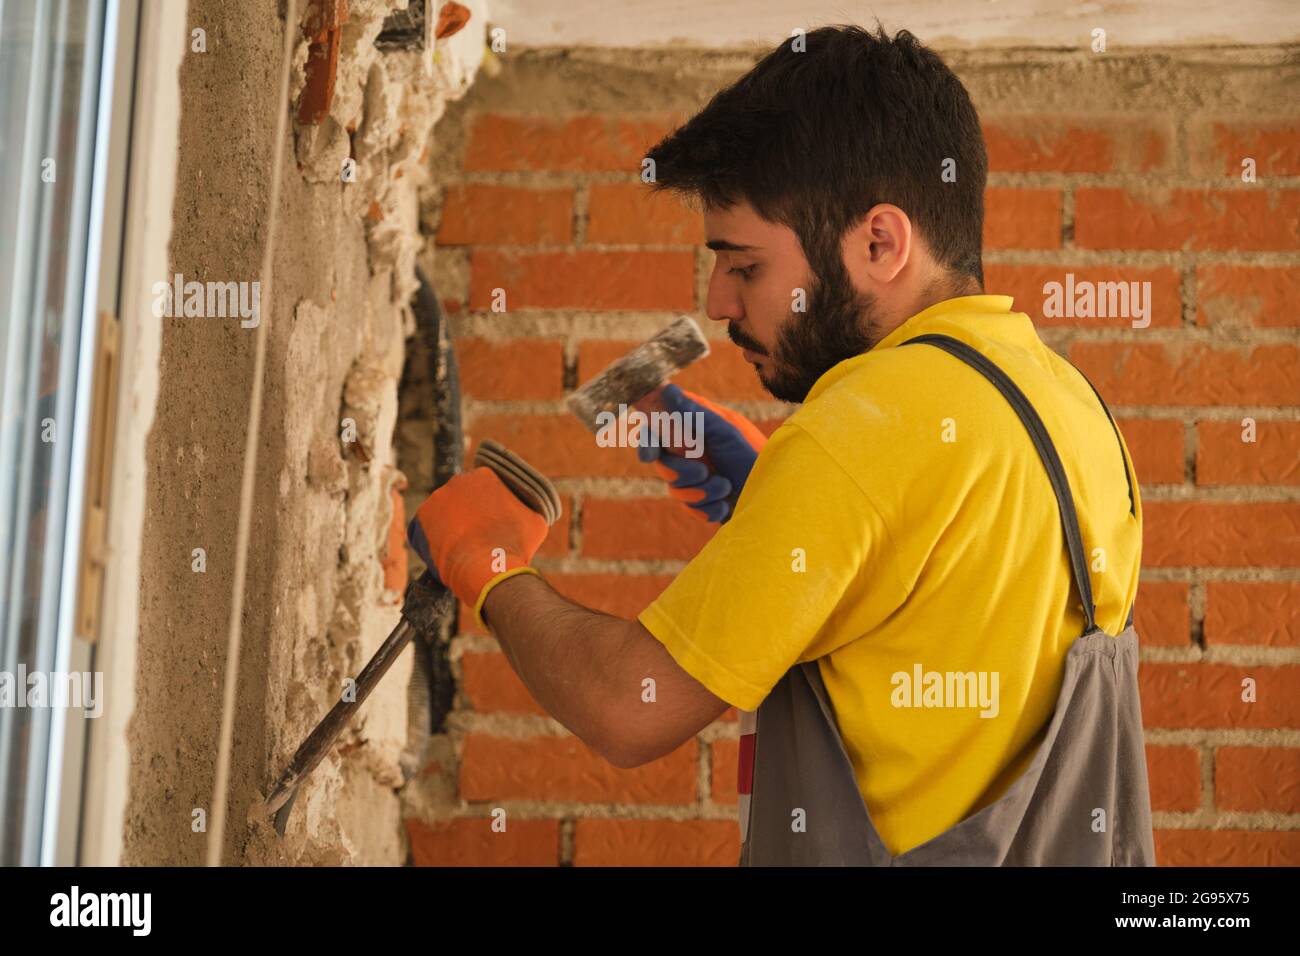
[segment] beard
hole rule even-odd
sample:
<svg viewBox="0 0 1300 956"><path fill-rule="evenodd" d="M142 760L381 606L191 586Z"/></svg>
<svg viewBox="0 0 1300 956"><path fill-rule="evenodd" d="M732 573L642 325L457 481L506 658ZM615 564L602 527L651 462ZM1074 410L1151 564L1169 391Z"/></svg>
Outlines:
<svg viewBox="0 0 1300 956"><path fill-rule="evenodd" d="M791 311L778 330L777 340L771 354L774 367L770 374L758 373L761 384L773 397L786 402L801 403L820 377L840 362L868 351L882 337L876 334L878 307L875 297L854 288L841 262L833 261L815 270L806 313L801 314ZM758 354L770 354L758 343L729 324L727 333L733 342Z"/></svg>

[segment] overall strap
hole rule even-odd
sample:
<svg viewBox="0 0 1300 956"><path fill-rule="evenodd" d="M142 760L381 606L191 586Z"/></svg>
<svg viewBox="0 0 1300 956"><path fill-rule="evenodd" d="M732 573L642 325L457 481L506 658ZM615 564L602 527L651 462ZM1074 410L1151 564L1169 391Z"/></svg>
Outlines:
<svg viewBox="0 0 1300 956"><path fill-rule="evenodd" d="M1106 403L1095 386L1083 372L1071 363L1075 369L1092 390L1106 414L1115 433L1121 456L1121 462L1125 472L1130 504L1130 514L1136 517L1133 475L1129 467L1129 463L1125 453L1117 424ZM1130 607L1125 625L1125 629L1133 625L1135 610L1135 602Z"/></svg>
<svg viewBox="0 0 1300 956"><path fill-rule="evenodd" d="M918 343L934 345L969 365L986 377L1008 400L1026 428L1046 469L1056 497L1075 585L1082 599L1086 634L1096 629L1095 606L1075 504L1061 460L1041 419L1023 392L999 367L971 346L947 335L925 334L907 340L900 345Z"/></svg>
<svg viewBox="0 0 1300 956"><path fill-rule="evenodd" d="M1135 503L1133 478L1129 468L1120 437L1118 427L1108 407L1095 387L1084 373L1075 366L1072 366L1092 389L1109 420L1115 433L1121 454L1121 462L1125 472L1130 503L1130 514L1135 515Z"/></svg>

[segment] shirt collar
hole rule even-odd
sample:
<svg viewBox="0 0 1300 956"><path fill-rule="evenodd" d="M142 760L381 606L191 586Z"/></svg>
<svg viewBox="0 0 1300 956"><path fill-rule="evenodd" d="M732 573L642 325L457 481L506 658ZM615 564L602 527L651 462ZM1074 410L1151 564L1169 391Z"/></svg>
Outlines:
<svg viewBox="0 0 1300 956"><path fill-rule="evenodd" d="M1003 314L1010 313L1013 302L1012 296L985 294L979 294L951 298L935 303L904 321L875 345L871 351L877 351L896 346L906 339L922 332L921 328L933 319L958 313Z"/></svg>
<svg viewBox="0 0 1300 956"><path fill-rule="evenodd" d="M862 354L840 362L821 376L810 390L804 401L809 403L836 381L853 370L869 355L898 345L907 339L924 333L932 322L949 316L979 314L1012 316L1013 297L1004 295L978 294L950 298L933 304L907 319L880 340L873 348ZM1032 332L1032 324L1027 317L1023 317L1030 327Z"/></svg>

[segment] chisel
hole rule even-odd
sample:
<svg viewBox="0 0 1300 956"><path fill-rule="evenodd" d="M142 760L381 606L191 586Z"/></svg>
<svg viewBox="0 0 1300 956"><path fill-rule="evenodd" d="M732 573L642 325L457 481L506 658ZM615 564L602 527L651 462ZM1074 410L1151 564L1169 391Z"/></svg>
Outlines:
<svg viewBox="0 0 1300 956"><path fill-rule="evenodd" d="M276 832L283 837L292 807L300 786L330 750L342 731L413 637L450 611L456 599L431 571L408 585L402 610L402 619L356 678L353 693L337 702L300 746L264 803L265 813L273 814ZM475 453L474 465L489 467L520 501L539 514L551 525L562 516L560 497L550 481L521 458L491 439L483 439Z"/></svg>

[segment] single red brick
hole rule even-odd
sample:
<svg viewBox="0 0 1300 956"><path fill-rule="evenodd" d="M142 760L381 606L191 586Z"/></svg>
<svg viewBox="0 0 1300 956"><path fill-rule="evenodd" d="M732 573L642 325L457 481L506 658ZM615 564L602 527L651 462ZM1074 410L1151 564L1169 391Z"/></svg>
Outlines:
<svg viewBox="0 0 1300 956"><path fill-rule="evenodd" d="M468 423L472 449L484 437L493 438L513 451L550 478L589 476L614 477L645 477L647 466L639 461L633 447L600 447L595 434L588 431L573 415L553 414L486 414L476 416Z"/></svg>
<svg viewBox="0 0 1300 956"><path fill-rule="evenodd" d="M1263 484L1287 486L1300 485L1300 422L1262 420L1255 422L1254 441L1242 441L1246 428L1238 421L1203 421L1197 424L1198 445L1196 459L1196 481L1201 485Z"/></svg>
<svg viewBox="0 0 1300 956"><path fill-rule="evenodd" d="M558 118L520 115L484 114L473 118L463 166L468 171L621 171L640 174L642 161L649 149L673 128L677 117L660 115L606 117L594 115L578 115Z"/></svg>
<svg viewBox="0 0 1300 956"><path fill-rule="evenodd" d="M1254 747L1224 746L1215 750L1215 805L1218 810L1255 812L1300 813L1300 749L1292 747Z"/></svg>
<svg viewBox="0 0 1300 956"><path fill-rule="evenodd" d="M1159 746L1147 745L1146 752L1152 811L1193 812L1199 808L1201 801L1201 784L1200 753L1196 748L1183 746Z"/></svg>
<svg viewBox="0 0 1300 956"><path fill-rule="evenodd" d="M1147 567L1292 567L1300 565L1300 502L1253 502L1165 501L1144 504L1143 564Z"/></svg>
<svg viewBox="0 0 1300 956"><path fill-rule="evenodd" d="M1102 173L1118 171L1149 171L1165 164L1171 133L1168 122L1149 119L1117 120L1111 117L1096 121L1037 114L1020 116L997 116L985 121L984 132L989 158L989 170L995 172L1045 172Z"/></svg>
<svg viewBox="0 0 1300 956"><path fill-rule="evenodd" d="M1134 625L1142 643L1148 646L1186 646L1190 644L1189 583L1179 581L1144 581L1140 583L1135 605Z"/></svg>
<svg viewBox="0 0 1300 956"><path fill-rule="evenodd" d="M704 242L703 222L699 212L692 210L672 195L652 192L648 186L640 183L593 183L590 187L589 215L586 237L587 243L696 245Z"/></svg>
<svg viewBox="0 0 1300 956"><path fill-rule="evenodd" d="M1300 665L1252 665L1142 661L1139 671L1144 727L1149 728L1300 728ZM1254 681L1255 702L1242 700L1245 689L1242 683L1248 678Z"/></svg>
<svg viewBox="0 0 1300 956"><path fill-rule="evenodd" d="M1169 328L1181 326L1180 274L1172 267L1134 268L1115 266L1087 266L991 264L985 266L985 287L993 293L1013 295L1017 309L1028 314L1039 327L1070 326L1089 328L1130 328L1136 318L1130 283L1150 282L1149 295L1141 290L1142 300L1149 310L1150 328ZM1058 283L1061 290L1055 294L1063 297L1067 290L1067 274L1072 275L1073 289L1078 290L1082 282L1094 283L1095 303L1091 308L1094 313L1107 309L1109 316L1089 318L1066 315L1044 316L1044 309L1049 297L1048 283ZM1122 292L1109 284L1125 283ZM1072 297L1077 303L1079 291Z"/></svg>
<svg viewBox="0 0 1300 956"><path fill-rule="evenodd" d="M1192 830L1157 830L1154 835L1158 866L1228 866L1233 867L1256 866L1300 866L1300 831Z"/></svg>
<svg viewBox="0 0 1300 956"><path fill-rule="evenodd" d="M712 759L711 764L711 799L717 803L731 805L738 805L738 783L739 745L737 740L722 739L713 741L710 746Z"/></svg>
<svg viewBox="0 0 1300 956"><path fill-rule="evenodd" d="M582 523L582 552L585 557L619 559L689 559L694 557L719 527L699 517L698 513L672 498L609 499L589 497L584 501Z"/></svg>
<svg viewBox="0 0 1300 956"><path fill-rule="evenodd" d="M698 744L693 738L666 756L634 769L617 769L573 736L535 736L517 740L473 732L464 739L459 784L461 798L470 801L519 799L634 804L687 804L696 800L696 764Z"/></svg>
<svg viewBox="0 0 1300 956"><path fill-rule="evenodd" d="M1070 348L1070 359L1083 371L1106 399L1115 404L1201 405L1300 405L1300 378L1295 371L1300 365L1300 349L1293 345L1265 345L1248 348L1215 349L1199 343L1125 343L1076 341Z"/></svg>
<svg viewBox="0 0 1300 956"><path fill-rule="evenodd" d="M690 365L677 375L674 379L682 388L724 405L731 401L748 400L773 400L773 396L764 388L754 366L744 360L740 348L729 342L714 342L707 357Z"/></svg>
<svg viewBox="0 0 1300 956"><path fill-rule="evenodd" d="M986 248L1003 249L1055 249L1061 247L1062 227L1062 195L1059 189L1041 189L990 187L985 192L985 214L983 243Z"/></svg>
<svg viewBox="0 0 1300 956"><path fill-rule="evenodd" d="M733 867L738 865L740 852L739 829L734 821L694 820L580 819L576 822L574 837L574 866L700 866Z"/></svg>
<svg viewBox="0 0 1300 956"><path fill-rule="evenodd" d="M461 392L468 397L496 400L556 399L563 395L564 345L558 341L534 339L514 339L499 341L473 337L457 339L455 347L459 368Z"/></svg>
<svg viewBox="0 0 1300 956"><path fill-rule="evenodd" d="M493 831L493 818L483 818L460 818L428 824L413 818L404 821L410 841L413 861L415 866L556 866L559 862L559 820L512 820L507 817L505 831Z"/></svg>
<svg viewBox="0 0 1300 956"><path fill-rule="evenodd" d="M1300 296L1300 267L1272 267L1205 263L1196 267L1198 325L1232 325L1263 328L1300 326L1300 309L1295 308Z"/></svg>
<svg viewBox="0 0 1300 956"><path fill-rule="evenodd" d="M1257 645L1283 647L1300 647L1300 582L1227 582L1213 581L1206 584L1206 611L1204 623L1204 637L1206 645Z"/></svg>
<svg viewBox="0 0 1300 956"><path fill-rule="evenodd" d="M1218 191L1174 190L1162 193L1140 194L1112 187L1078 188L1075 197L1075 242L1083 249L1287 250L1300 248L1300 190L1222 190Z"/></svg>
<svg viewBox="0 0 1300 956"><path fill-rule="evenodd" d="M524 245L568 243L572 237L573 198L571 189L537 189L476 183L450 186L446 191L436 242L440 245L465 245L488 244Z"/></svg>
<svg viewBox="0 0 1300 956"><path fill-rule="evenodd" d="M1173 419L1133 418L1116 418L1133 461L1139 482L1143 486L1157 484L1182 484L1184 479L1184 427L1181 421Z"/></svg>
<svg viewBox="0 0 1300 956"><path fill-rule="evenodd" d="M469 700L471 708L479 713L498 712L520 713L545 715L545 711L534 699L501 652L465 652L461 659L462 688Z"/></svg>
<svg viewBox="0 0 1300 956"><path fill-rule="evenodd" d="M1194 147L1190 152L1194 171L1199 173L1222 174L1240 181L1243 171L1243 161L1248 158L1255 159L1255 174L1258 179L1300 175L1300 128L1293 119L1269 121L1204 122L1194 128L1193 139Z"/></svg>
<svg viewBox="0 0 1300 956"><path fill-rule="evenodd" d="M695 260L692 251L619 251L511 252L476 248L471 254L470 309L489 310L498 302L496 289L504 292L504 310L568 308L598 310L694 310L695 301Z"/></svg>

